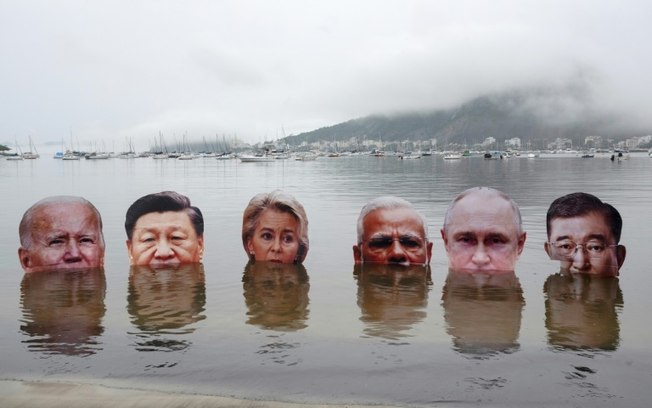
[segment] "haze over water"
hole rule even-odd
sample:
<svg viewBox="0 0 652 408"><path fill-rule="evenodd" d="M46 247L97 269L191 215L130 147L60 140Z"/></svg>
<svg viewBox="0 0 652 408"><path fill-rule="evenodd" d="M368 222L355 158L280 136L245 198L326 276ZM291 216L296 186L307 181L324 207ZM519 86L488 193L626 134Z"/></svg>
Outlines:
<svg viewBox="0 0 652 408"><path fill-rule="evenodd" d="M4 235L0 240L0 346L3 352L0 380L38 380L84 382L134 388L299 402L370 403L425 406L440 401L484 402L504 406L647 406L652 369L651 334L648 328L652 279L646 257L652 224L652 158L636 155L619 163L603 158L514 158L488 161L476 157L448 162L436 156L413 160L361 156L320 159L311 163L286 160L269 163L244 163L206 159L187 161L142 159L65 162L44 157L35 161L11 162L0 160L0 178L5 192L0 221ZM505 191L519 204L528 238L514 277L508 279L448 280L447 260L439 232L448 202L463 189L483 184ZM24 277L17 258L19 217L32 203L48 195L82 195L102 212L107 249L105 270L77 276ZM627 257L619 279L566 281L557 275L558 267L544 252L546 210L554 198L575 191L592 193L619 209L625 222L621 241L627 248ZM143 269L130 272L125 245L124 218L127 207L141 195L171 189L187 195L204 212L206 248L203 267L153 274ZM391 194L410 200L426 218L434 248L429 281L423 269L388 271L383 268L368 268L355 278L351 246L355 243L355 225L360 208L371 198ZM242 211L253 194L277 188L290 192L305 206L310 223L310 249L303 268L249 269L240 236Z"/></svg>

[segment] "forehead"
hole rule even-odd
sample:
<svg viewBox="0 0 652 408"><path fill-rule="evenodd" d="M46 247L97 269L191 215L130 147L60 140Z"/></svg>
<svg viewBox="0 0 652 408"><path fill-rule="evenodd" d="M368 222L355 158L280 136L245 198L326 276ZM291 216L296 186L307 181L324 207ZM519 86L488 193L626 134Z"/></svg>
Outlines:
<svg viewBox="0 0 652 408"><path fill-rule="evenodd" d="M370 236L377 233L384 232L390 232L394 231L415 233L421 236L425 234L423 223L421 218L415 210L408 208L394 208L392 209L378 209L371 212L364 218L363 222L364 232L365 236Z"/></svg>
<svg viewBox="0 0 652 408"><path fill-rule="evenodd" d="M517 221L517 217L510 202L504 198L493 194L481 194L475 193L462 198L454 205L449 216L447 228L450 229L472 231L485 229L503 231L516 231L518 228Z"/></svg>
<svg viewBox="0 0 652 408"><path fill-rule="evenodd" d="M595 213L590 213L582 216L563 218L554 218L550 224L550 238L553 240L559 237L565 236L577 240L581 240L589 236L601 235L609 239L613 238L611 231L605 219L601 214Z"/></svg>
<svg viewBox="0 0 652 408"><path fill-rule="evenodd" d="M184 211L168 211L164 212L153 212L145 214L139 217L135 225L134 229L155 229L174 228L189 229L193 228L189 215Z"/></svg>
<svg viewBox="0 0 652 408"><path fill-rule="evenodd" d="M35 213L33 226L35 231L43 232L50 230L76 231L80 228L99 228L99 222L94 211L86 205L79 203L61 203L46 206L40 209Z"/></svg>
<svg viewBox="0 0 652 408"><path fill-rule="evenodd" d="M257 228L271 228L282 227L290 229L296 229L298 224L297 220L293 214L286 212L280 211L273 209L265 209L258 218L257 223Z"/></svg>

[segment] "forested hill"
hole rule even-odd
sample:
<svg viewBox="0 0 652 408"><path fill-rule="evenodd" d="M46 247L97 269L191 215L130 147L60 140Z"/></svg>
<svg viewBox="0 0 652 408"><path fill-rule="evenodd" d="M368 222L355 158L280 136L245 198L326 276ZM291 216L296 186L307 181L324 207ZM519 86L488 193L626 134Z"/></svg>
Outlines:
<svg viewBox="0 0 652 408"><path fill-rule="evenodd" d="M424 141L436 139L437 145L442 147L450 144L469 145L480 143L490 136L499 142L516 137L535 147L559 138L568 138L579 145L584 143L585 136L598 135L607 138L624 139L634 135L649 134L650 129L642 129L635 126L621 125L612 117L602 114L593 113L590 109L581 106L581 101L569 100L567 96L549 92L530 92L513 92L496 95L479 97L456 108L428 112L399 114L390 116L374 115L349 121L297 135L288 136L282 140L290 145L298 145L304 142L312 143L319 141L349 141L354 137L360 142L366 139L388 142L411 140L419 140Z"/></svg>

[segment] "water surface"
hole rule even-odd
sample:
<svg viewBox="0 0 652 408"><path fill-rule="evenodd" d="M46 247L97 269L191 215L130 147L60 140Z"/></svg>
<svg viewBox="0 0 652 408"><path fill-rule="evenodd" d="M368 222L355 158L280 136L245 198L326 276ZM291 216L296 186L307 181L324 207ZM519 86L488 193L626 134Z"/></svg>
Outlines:
<svg viewBox="0 0 652 408"><path fill-rule="evenodd" d="M445 162L441 157L404 160L363 156L332 158L303 162L242 163L209 159L183 161L146 159L66 162L47 158L20 162L0 161L0 180L5 191L0 223L5 232L0 241L0 347L2 351L1 379L68 381L131 388L297 402L386 404L430 406L437 402L483 403L507 406L648 406L649 385L652 381L652 334L648 328L652 279L646 257L652 224L652 160L645 155L614 163L604 158L585 159L561 157L485 161L479 157ZM439 231L448 202L460 191L480 184L504 190L520 205L528 238L515 274L501 278L450 276ZM16 256L18 220L29 206L46 195L78 194L92 201L103 215L107 248L105 269L82 273L24 277ZM621 241L629 251L619 279L568 281L557 274L558 268L544 253L546 209L553 199L576 190L592 193L619 208L625 222ZM206 247L203 266L158 273L128 266L123 221L127 207L144 194L172 189L188 195L204 214ZM352 255L358 211L370 199L387 193L409 199L426 218L434 248L431 267L397 271L380 268L355 269ZM310 221L310 251L302 267L265 268L249 265L240 238L242 211L253 194L278 188L291 192L304 204Z"/></svg>

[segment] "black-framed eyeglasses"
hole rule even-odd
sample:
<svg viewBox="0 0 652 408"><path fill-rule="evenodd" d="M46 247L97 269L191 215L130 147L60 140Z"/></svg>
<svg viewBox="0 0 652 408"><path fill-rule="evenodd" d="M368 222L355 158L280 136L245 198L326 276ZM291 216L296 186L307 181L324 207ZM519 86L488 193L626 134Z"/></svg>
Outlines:
<svg viewBox="0 0 652 408"><path fill-rule="evenodd" d="M598 240L591 240L581 244L579 244L571 240L567 239L553 242L549 242L555 253L559 256L569 258L574 256L579 249L580 249L590 257L597 258L604 256L608 248L614 248L620 246L617 244L606 244L605 242Z"/></svg>

